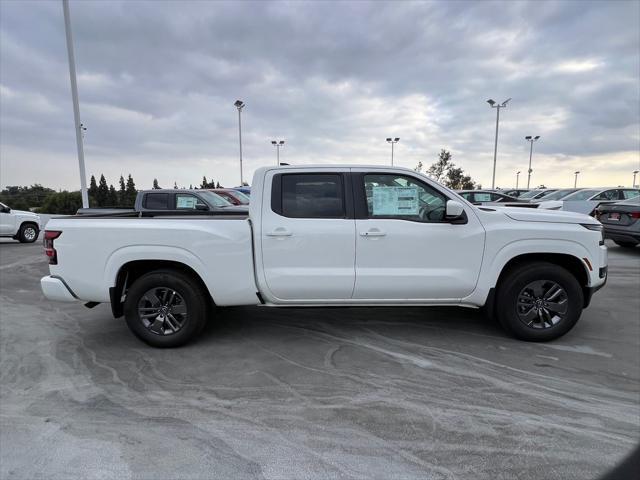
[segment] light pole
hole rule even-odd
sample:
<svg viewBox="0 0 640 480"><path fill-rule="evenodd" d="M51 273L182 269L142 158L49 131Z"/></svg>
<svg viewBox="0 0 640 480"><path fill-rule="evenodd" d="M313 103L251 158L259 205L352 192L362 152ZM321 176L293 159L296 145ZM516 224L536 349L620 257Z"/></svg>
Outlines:
<svg viewBox="0 0 640 480"><path fill-rule="evenodd" d="M233 104L235 105L238 111L238 116L239 138L239 149L240 171L240 186L244 185L243 179L242 158L242 144L241 121L241 112L245 105L243 101L239 100L235 100L237 101Z"/></svg>
<svg viewBox="0 0 640 480"><path fill-rule="evenodd" d="M83 208L89 208L88 193L86 183L86 177L83 144L83 126L80 120L80 116L74 52L70 20L69 5L68 0L62 0L64 19L70 79L76 136L76 141L80 175L81 193Z"/></svg>
<svg viewBox="0 0 640 480"><path fill-rule="evenodd" d="M492 179L492 189L496 188L495 187L496 164L497 160L497 149L498 135L499 117L500 109L506 107L511 98L510 98L499 104L492 99L487 100L491 107L497 109L496 124L495 136L494 153L493 172Z"/></svg>
<svg viewBox="0 0 640 480"><path fill-rule="evenodd" d="M277 140L272 140L271 143L276 147L277 153L277 166L280 166L279 153L280 148L285 144L285 141L283 140L275 141Z"/></svg>
<svg viewBox="0 0 640 480"><path fill-rule="evenodd" d="M575 175L574 182L574 188L577 188L577 182L578 176L580 173L580 171L575 171L574 174Z"/></svg>
<svg viewBox="0 0 640 480"><path fill-rule="evenodd" d="M394 164L394 144L397 143L401 139L397 137L393 138L389 137L390 138L386 138L386 141L391 144L391 166L395 165Z"/></svg>
<svg viewBox="0 0 640 480"><path fill-rule="evenodd" d="M521 172L519 170L516 174L516 185L515 189L517 190L519 185L519 176Z"/></svg>
<svg viewBox="0 0 640 480"><path fill-rule="evenodd" d="M636 176L639 172L640 171L636 170L634 171L633 172L633 179L632 188L635 188L636 186Z"/></svg>
<svg viewBox="0 0 640 480"><path fill-rule="evenodd" d="M527 185L527 189L529 189L530 185L530 181L532 170L531 166L532 164L532 153L533 143L538 140L540 137L539 135L537 136L526 136L525 139L526 140L530 142L530 154L529 163L528 174Z"/></svg>

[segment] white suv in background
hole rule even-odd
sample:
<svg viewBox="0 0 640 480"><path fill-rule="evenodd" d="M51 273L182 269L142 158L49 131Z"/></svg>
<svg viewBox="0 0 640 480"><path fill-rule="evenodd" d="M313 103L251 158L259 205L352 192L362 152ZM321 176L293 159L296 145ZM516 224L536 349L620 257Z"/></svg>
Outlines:
<svg viewBox="0 0 640 480"><path fill-rule="evenodd" d="M14 210L0 202L0 237L10 237L24 243L31 243L37 240L41 227L41 223L40 216L32 212L18 210Z"/></svg>

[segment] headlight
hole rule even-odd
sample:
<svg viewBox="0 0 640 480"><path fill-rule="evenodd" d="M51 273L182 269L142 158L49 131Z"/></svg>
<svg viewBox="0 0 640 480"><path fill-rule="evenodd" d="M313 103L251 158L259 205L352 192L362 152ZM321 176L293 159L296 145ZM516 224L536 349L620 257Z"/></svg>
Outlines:
<svg viewBox="0 0 640 480"><path fill-rule="evenodd" d="M601 235L601 239L599 243L600 245L604 245L604 228L602 224L579 224L582 226L587 229L600 232Z"/></svg>

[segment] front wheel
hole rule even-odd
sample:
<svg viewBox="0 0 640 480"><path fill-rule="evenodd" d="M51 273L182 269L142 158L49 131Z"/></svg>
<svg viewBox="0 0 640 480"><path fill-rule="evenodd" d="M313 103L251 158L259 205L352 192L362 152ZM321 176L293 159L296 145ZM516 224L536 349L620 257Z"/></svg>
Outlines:
<svg viewBox="0 0 640 480"><path fill-rule="evenodd" d="M22 243L32 243L36 241L38 237L39 233L39 229L35 224L29 223L24 223L20 228L18 235L18 240Z"/></svg>
<svg viewBox="0 0 640 480"><path fill-rule="evenodd" d="M581 314L584 302L582 289L576 278L563 267L544 262L537 262L520 266L506 276L498 287L496 302L496 313L499 321L505 330L517 338L528 341L549 341L560 337L573 328Z"/></svg>
<svg viewBox="0 0 640 480"><path fill-rule="evenodd" d="M208 301L208 295L201 285L190 276L178 271L167 270L148 273L137 279L127 293L124 305L124 313L127 324L130 329L139 339L154 347L175 347L183 345L193 339L202 329L206 320Z"/></svg>

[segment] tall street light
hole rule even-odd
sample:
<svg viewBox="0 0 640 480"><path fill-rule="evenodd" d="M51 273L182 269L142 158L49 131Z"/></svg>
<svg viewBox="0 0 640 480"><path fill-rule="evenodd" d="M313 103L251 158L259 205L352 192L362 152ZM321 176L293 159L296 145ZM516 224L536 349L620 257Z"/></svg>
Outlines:
<svg viewBox="0 0 640 480"><path fill-rule="evenodd" d="M279 155L279 151L282 146L284 146L285 142L284 140L278 140L280 141L272 140L271 143L276 147L277 153L277 166L281 165L280 164Z"/></svg>
<svg viewBox="0 0 640 480"><path fill-rule="evenodd" d="M633 172L633 179L632 188L635 188L636 186L636 176L639 172L640 171L636 170L634 171Z"/></svg>
<svg viewBox="0 0 640 480"><path fill-rule="evenodd" d="M519 185L519 176L521 172L522 171L518 171L516 174L516 185L515 189L517 190Z"/></svg>
<svg viewBox="0 0 640 480"><path fill-rule="evenodd" d="M245 105L243 101L239 100L235 100L237 101L233 104L235 105L238 111L238 116L239 138L239 149L240 171L240 183L241 187L244 184L243 179L242 156L242 143L241 120L241 112Z"/></svg>
<svg viewBox="0 0 640 480"><path fill-rule="evenodd" d="M575 175L574 182L574 188L577 188L577 182L578 176L580 173L580 171L575 171L574 174Z"/></svg>
<svg viewBox="0 0 640 480"><path fill-rule="evenodd" d="M538 140L540 137L539 135L534 137L530 136L526 136L525 139L526 140L530 142L530 154L529 163L528 174L527 185L527 189L529 189L530 185L530 181L532 170L531 165L532 167L532 153L533 143Z"/></svg>
<svg viewBox="0 0 640 480"><path fill-rule="evenodd" d="M395 165L394 164L394 144L397 143L401 139L397 137L393 138L389 137L390 138L386 138L386 141L391 144L391 166Z"/></svg>
<svg viewBox="0 0 640 480"><path fill-rule="evenodd" d="M511 98L510 98L499 104L492 99L487 100L491 107L492 108L496 108L497 112L496 121L495 140L494 149L493 175L492 176L492 189L496 188L495 187L496 164L497 158L497 151L498 133L499 119L500 109L506 107Z"/></svg>
<svg viewBox="0 0 640 480"><path fill-rule="evenodd" d="M89 204L87 187L83 146L83 126L80 120L80 115L74 53L70 17L69 5L68 0L62 0L64 20L69 68L75 127L77 151L79 165L82 203L83 208L88 208Z"/></svg>

